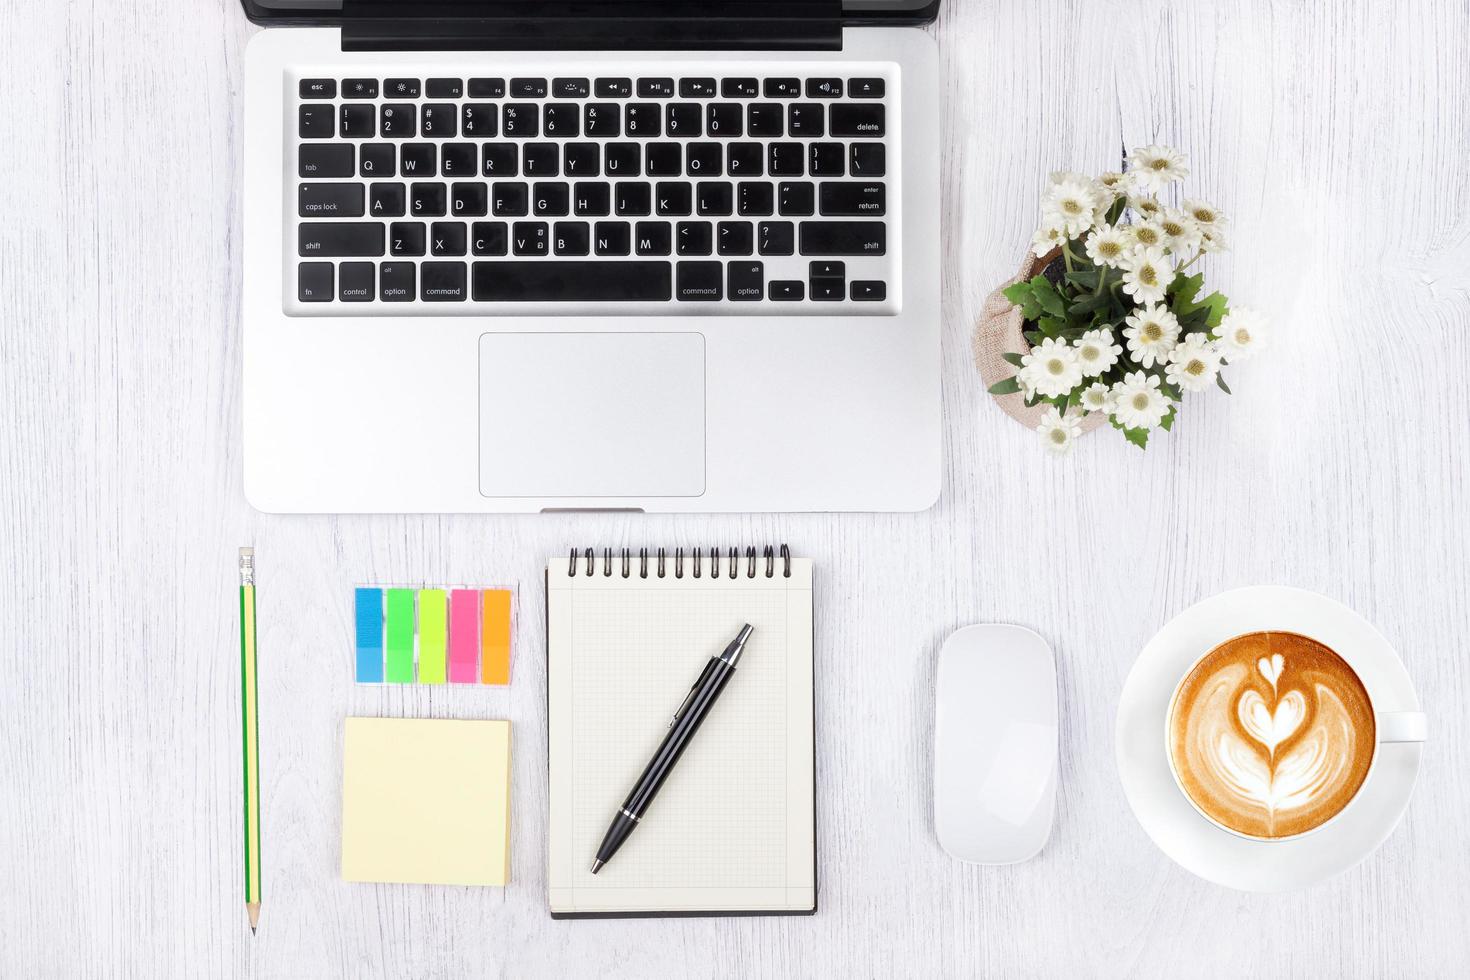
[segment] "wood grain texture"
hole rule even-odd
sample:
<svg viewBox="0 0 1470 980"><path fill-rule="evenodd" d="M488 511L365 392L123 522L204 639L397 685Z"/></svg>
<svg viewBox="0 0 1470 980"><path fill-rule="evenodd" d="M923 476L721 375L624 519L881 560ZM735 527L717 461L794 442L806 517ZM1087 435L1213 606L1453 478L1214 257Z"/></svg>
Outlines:
<svg viewBox="0 0 1470 980"><path fill-rule="evenodd" d="M934 32L942 46L945 113L945 491L923 515L663 517L599 516L277 518L254 513L241 497L239 318L239 81L248 25L233 3L52 2L0 4L0 56L7 79L0 148L8 217L0 226L0 776L0 976L1039 976L1451 976L1470 964L1469 712L1470 478L1465 389L1470 379L1470 12L1463 0L1404 2L950 0ZM545 740L541 566L570 546L784 542L817 561L820 915L809 919L552 922L545 913ZM1274 898L1233 893L1193 878L1154 848L1128 811L1113 764L1114 705L1134 654L1166 618L1205 595L1255 582L1317 589L1362 611L1399 647L1433 720L1418 793L1400 830L1362 866L1308 891ZM1194 397L1174 433L1144 454L1102 431L1059 462L989 403L973 377L967 337L985 295L1016 266L1048 170L1114 166L1123 147L1158 140L1186 148L1196 169L1189 186L1232 213L1238 250L1209 263L1210 280L1277 319L1271 353L1231 373L1235 394ZM1062 777L1056 835L1037 860L1004 871L964 868L940 853L930 823L932 674L938 645L955 626L994 619L1032 625L1056 646L1063 690ZM338 877L341 727L348 713L512 718L514 730L513 886L500 890L345 885ZM350 681L351 584L392 580L517 585L514 682L507 692L357 689ZM265 905L259 936L245 928L242 892L234 553L245 542L258 552Z"/></svg>

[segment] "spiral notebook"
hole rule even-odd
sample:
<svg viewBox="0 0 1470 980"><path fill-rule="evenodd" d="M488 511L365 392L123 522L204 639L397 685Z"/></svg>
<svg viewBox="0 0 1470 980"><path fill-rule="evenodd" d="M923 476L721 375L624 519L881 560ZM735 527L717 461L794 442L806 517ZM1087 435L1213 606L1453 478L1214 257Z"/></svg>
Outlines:
<svg viewBox="0 0 1470 980"><path fill-rule="evenodd" d="M551 914L556 918L678 915L812 914L816 907L812 596L812 561L792 558L784 548L639 552L587 549L548 566L549 862L548 895ZM755 628L737 671L630 840L595 877L589 866L611 819L662 738L674 712L710 656L719 653L747 621Z"/></svg>

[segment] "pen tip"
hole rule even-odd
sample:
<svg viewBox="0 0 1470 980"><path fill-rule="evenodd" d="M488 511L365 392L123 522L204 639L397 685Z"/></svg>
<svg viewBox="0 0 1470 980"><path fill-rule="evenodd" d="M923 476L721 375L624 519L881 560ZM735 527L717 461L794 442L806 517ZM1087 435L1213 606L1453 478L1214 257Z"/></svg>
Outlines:
<svg viewBox="0 0 1470 980"><path fill-rule="evenodd" d="M595 875L604 866L605 862L599 859L595 859L591 866L591 873Z"/></svg>

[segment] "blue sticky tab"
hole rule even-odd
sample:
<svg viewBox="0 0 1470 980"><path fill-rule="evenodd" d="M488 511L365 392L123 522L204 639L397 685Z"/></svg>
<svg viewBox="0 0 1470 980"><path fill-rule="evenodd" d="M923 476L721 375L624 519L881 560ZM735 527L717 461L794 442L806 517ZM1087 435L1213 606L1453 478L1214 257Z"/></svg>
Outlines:
<svg viewBox="0 0 1470 980"><path fill-rule="evenodd" d="M360 683L382 683L384 679L384 627L383 590L378 588L357 588L356 593L356 680Z"/></svg>

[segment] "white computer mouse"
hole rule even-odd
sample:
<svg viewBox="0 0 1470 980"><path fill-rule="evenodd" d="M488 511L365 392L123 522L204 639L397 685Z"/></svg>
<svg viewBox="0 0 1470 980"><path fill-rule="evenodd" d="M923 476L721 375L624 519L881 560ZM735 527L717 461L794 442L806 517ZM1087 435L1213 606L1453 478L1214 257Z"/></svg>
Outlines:
<svg viewBox="0 0 1470 980"><path fill-rule="evenodd" d="M1054 656L1048 644L1033 631L1013 625L991 624L961 628L950 637L940 650L936 680L934 799L936 832L941 845L952 856L964 862L998 865L1017 863L1037 855L1049 838L1054 816L1058 761L1058 703Z"/></svg>

